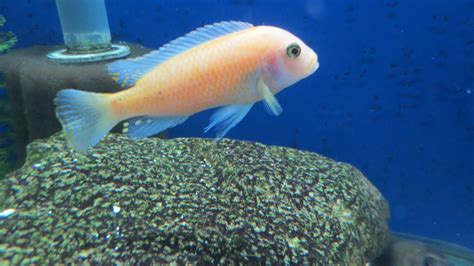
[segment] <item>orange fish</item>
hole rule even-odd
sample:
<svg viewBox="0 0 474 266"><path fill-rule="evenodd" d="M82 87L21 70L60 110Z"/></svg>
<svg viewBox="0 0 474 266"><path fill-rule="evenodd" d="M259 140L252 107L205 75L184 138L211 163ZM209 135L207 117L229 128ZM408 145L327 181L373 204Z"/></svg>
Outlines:
<svg viewBox="0 0 474 266"><path fill-rule="evenodd" d="M107 65L110 74L119 84L130 89L114 93L97 93L68 89L59 91L55 99L56 114L64 129L67 140L74 149L83 152L95 145L118 123L126 119L123 132L134 138L141 138L153 135L182 123L193 114L210 108L221 107L210 117L210 123L204 131L215 128L217 132L217 139L221 139L228 131L243 119L256 101L263 101L272 115L279 115L283 110L274 95L280 91L315 72L319 65L316 53L297 37L280 28L268 26L254 26L248 23L231 21L218 23L199 28L165 45L157 50L138 58L118 61Z"/></svg>

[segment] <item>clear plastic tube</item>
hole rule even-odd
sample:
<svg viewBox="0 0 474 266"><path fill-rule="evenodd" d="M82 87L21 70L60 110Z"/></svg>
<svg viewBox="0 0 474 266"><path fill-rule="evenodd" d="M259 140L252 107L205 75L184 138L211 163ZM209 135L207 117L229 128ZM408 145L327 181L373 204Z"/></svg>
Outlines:
<svg viewBox="0 0 474 266"><path fill-rule="evenodd" d="M67 48L67 53L77 54L104 51L111 48L111 38L107 16L104 0L56 0L57 7L60 19L65 44Z"/></svg>

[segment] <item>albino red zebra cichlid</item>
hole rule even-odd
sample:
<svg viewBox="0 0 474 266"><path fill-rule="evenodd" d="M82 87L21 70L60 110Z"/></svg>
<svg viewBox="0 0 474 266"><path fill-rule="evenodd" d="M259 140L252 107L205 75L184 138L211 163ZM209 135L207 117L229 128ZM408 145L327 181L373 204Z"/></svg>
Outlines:
<svg viewBox="0 0 474 266"><path fill-rule="evenodd" d="M123 60L108 64L108 69L112 77L121 85L130 89L115 93L97 93L68 89L59 91L55 100L57 116L62 124L68 141L74 149L83 152L95 145L119 122L129 119L124 125L124 132L133 138L141 138L156 134L166 129L182 123L192 114L215 107L222 107L212 116L205 132L214 127L217 131L217 139L221 138L233 127L242 120L256 102L263 100L271 114L279 115L282 109L274 95L280 91L315 72L319 65L316 53L297 37L280 28L268 26L254 26L248 23L231 21L218 23L200 28L163 46L157 50L138 58Z"/></svg>

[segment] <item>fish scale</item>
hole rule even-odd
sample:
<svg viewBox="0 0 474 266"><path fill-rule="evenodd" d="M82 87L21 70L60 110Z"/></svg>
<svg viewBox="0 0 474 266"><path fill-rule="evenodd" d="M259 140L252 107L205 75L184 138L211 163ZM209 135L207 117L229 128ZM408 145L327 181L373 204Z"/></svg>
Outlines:
<svg viewBox="0 0 474 266"><path fill-rule="evenodd" d="M255 71L262 49L253 49L247 56L243 56L239 53L237 58L232 57L236 55L229 55L232 51L248 49L249 44L244 38L236 42L228 43L218 40L213 43L179 55L157 67L141 79L134 88L115 95L118 101L122 99L129 99L116 107L121 116L150 115L186 115L198 112L208 108L231 103L248 102L250 97L242 99L236 98L237 95L242 95L241 90L246 88L249 74Z"/></svg>

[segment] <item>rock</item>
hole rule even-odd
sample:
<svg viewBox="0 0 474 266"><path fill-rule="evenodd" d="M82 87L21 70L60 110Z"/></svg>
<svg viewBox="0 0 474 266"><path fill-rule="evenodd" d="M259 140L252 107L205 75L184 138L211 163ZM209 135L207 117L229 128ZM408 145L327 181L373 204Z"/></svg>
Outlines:
<svg viewBox="0 0 474 266"><path fill-rule="evenodd" d="M63 48L62 46L32 46L27 48L15 49L0 57L0 70L4 77L12 111L12 126L15 133L18 159L22 162L25 158L25 151L26 145L34 140L48 137L60 130L61 126L55 115L55 108L53 100L60 89L73 88L81 90L99 92L115 92L123 90L108 74L106 66L111 60L88 63L76 64L58 64L47 59L46 55L50 52ZM131 51L129 58L140 56L152 50L132 43L127 43Z"/></svg>
<svg viewBox="0 0 474 266"><path fill-rule="evenodd" d="M25 165L2 181L4 202L0 210L11 209L16 211L7 218L0 219L0 260L28 264L79 263L177 263L230 264L237 261L246 264L259 264L263 262L275 264L362 265L379 255L389 240L388 221L389 215L387 202L372 184L356 169L348 164L340 163L316 154L292 149L226 139L216 143L208 139L187 138L164 140L153 138L135 141L121 134L110 134L86 155L73 152L59 133L48 139L35 141L28 146L28 155Z"/></svg>

